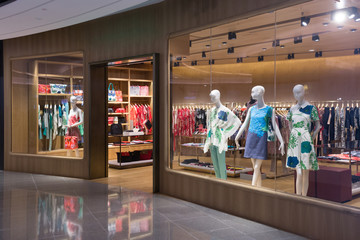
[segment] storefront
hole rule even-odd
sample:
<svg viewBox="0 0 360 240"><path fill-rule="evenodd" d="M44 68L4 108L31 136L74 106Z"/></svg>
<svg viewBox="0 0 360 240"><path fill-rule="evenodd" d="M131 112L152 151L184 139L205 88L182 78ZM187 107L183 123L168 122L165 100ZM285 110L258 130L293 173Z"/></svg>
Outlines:
<svg viewBox="0 0 360 240"><path fill-rule="evenodd" d="M356 113L358 109L359 88L357 63L359 59L357 8L356 2L349 2L342 6L330 0L308 1L211 1L178 1L170 0L153 6L45 33L4 41L5 93L5 170L19 171L76 177L84 179L106 177L108 104L98 100L108 98L108 82L97 80L107 78L103 64L113 61L158 53L159 71L157 86L158 110L154 139L158 139L159 154L153 158L157 163L154 174L158 180L155 185L159 192L267 224L315 239L323 238L334 239L346 238L353 239L360 233L358 229L360 210L356 207L357 137ZM46 105L62 105L62 99L75 93L78 97L72 106L83 110L83 150L64 150L65 136L57 135L51 145L54 154L49 155L50 144L46 128L39 128L38 113L45 110ZM265 125L255 129L252 142L261 142L262 146L250 148L268 149L259 155L247 155L246 144L253 123L246 113L254 111L246 109L254 102L248 103L251 96L263 106L256 110L266 110L263 117ZM216 139L210 138L208 154L203 151L208 132L206 128L213 114L206 114L215 104L222 107L221 121L228 133L216 133L224 151L214 148ZM292 116L306 114L307 123L286 118L295 102L293 87L301 83L298 100L303 103ZM39 95L39 84L61 84L52 79L60 79L66 87L64 93ZM235 149L236 128L241 126L251 125L247 134L239 133L240 149ZM305 155L309 160L298 174L292 169L299 165L294 159ZM283 139L284 156L277 150L280 146L278 141L262 141L265 135ZM315 144L311 144L308 134L304 130L319 130ZM291 120L303 134L296 136L288 127ZM59 73L49 61L63 63ZM295 176L305 178L301 187L296 183ZM308 193L298 192L308 184ZM32 59L24 70L21 63ZM344 23L336 23L342 15ZM330 175L334 183L326 182ZM326 127L318 129L318 123ZM233 122L225 124L231 117ZM243 154L255 160L246 159ZM217 160L221 165L212 164ZM290 155L288 149L294 149Z"/></svg>

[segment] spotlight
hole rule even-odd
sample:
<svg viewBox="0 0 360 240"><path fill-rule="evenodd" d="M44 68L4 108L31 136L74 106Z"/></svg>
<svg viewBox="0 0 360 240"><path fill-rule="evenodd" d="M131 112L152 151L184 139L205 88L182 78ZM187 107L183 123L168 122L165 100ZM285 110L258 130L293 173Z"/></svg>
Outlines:
<svg viewBox="0 0 360 240"><path fill-rule="evenodd" d="M197 61L192 61L191 64L192 66L196 66L197 65Z"/></svg>
<svg viewBox="0 0 360 240"><path fill-rule="evenodd" d="M314 49L310 49L309 52L314 52L315 50Z"/></svg>
<svg viewBox="0 0 360 240"><path fill-rule="evenodd" d="M331 15L331 20L335 21L337 23L342 23L348 18L348 14L346 10L342 9L341 10L337 10L332 12Z"/></svg>
<svg viewBox="0 0 360 240"><path fill-rule="evenodd" d="M323 25L324 26L328 26L330 24L328 22L324 22Z"/></svg>
<svg viewBox="0 0 360 240"><path fill-rule="evenodd" d="M210 48L210 47L209 43L207 46L206 44L206 48Z"/></svg>
<svg viewBox="0 0 360 240"><path fill-rule="evenodd" d="M294 44L302 43L302 36L298 36L294 38Z"/></svg>
<svg viewBox="0 0 360 240"><path fill-rule="evenodd" d="M359 53L359 49L355 49L354 51L354 55L360 54Z"/></svg>
<svg viewBox="0 0 360 240"><path fill-rule="evenodd" d="M356 18L354 18L355 22L359 22L360 20L360 14L356 14L358 15L354 17Z"/></svg>
<svg viewBox="0 0 360 240"><path fill-rule="evenodd" d="M350 19L354 19L357 15L358 12L356 7L350 7L348 10L348 18Z"/></svg>
<svg viewBox="0 0 360 240"><path fill-rule="evenodd" d="M227 53L230 54L234 53L234 47L230 47L229 49L228 47Z"/></svg>
<svg viewBox="0 0 360 240"><path fill-rule="evenodd" d="M215 64L215 60L213 59L211 60L209 60L209 65L214 65Z"/></svg>
<svg viewBox="0 0 360 240"><path fill-rule="evenodd" d="M322 51L319 51L315 53L315 57L318 58L318 57L322 57Z"/></svg>
<svg viewBox="0 0 360 240"><path fill-rule="evenodd" d="M206 54L204 50L202 53L202 58L206 58Z"/></svg>
<svg viewBox="0 0 360 240"><path fill-rule="evenodd" d="M345 26L339 26L336 28L341 29Z"/></svg>
<svg viewBox="0 0 360 240"><path fill-rule="evenodd" d="M317 34L313 34L312 37L312 41L318 42L319 41L320 41L319 35Z"/></svg>
<svg viewBox="0 0 360 240"><path fill-rule="evenodd" d="M352 29L349 31L354 32L358 31L356 30L358 29Z"/></svg>
<svg viewBox="0 0 360 240"><path fill-rule="evenodd" d="M181 64L179 62L174 62L174 67L177 67Z"/></svg>
<svg viewBox="0 0 360 240"><path fill-rule="evenodd" d="M228 35L228 40L231 40L236 39L236 33L234 32L229 32Z"/></svg>
<svg viewBox="0 0 360 240"><path fill-rule="evenodd" d="M181 61L182 59L182 57L177 57L176 59L177 61Z"/></svg>
<svg viewBox="0 0 360 240"><path fill-rule="evenodd" d="M224 46L227 45L227 42L222 42L222 46L223 44Z"/></svg>
<svg viewBox="0 0 360 240"><path fill-rule="evenodd" d="M288 59L294 59L294 53L290 54L288 54Z"/></svg>
<svg viewBox="0 0 360 240"><path fill-rule="evenodd" d="M284 48L285 48L285 45L282 45L279 47Z"/></svg>
<svg viewBox="0 0 360 240"><path fill-rule="evenodd" d="M301 17L301 27L307 26L310 22L310 17Z"/></svg>
<svg viewBox="0 0 360 240"><path fill-rule="evenodd" d="M190 39L189 44L190 48L192 45L192 41Z"/></svg>
<svg viewBox="0 0 360 240"><path fill-rule="evenodd" d="M274 42L273 40L272 47L276 47L280 46L280 40L275 40Z"/></svg>
<svg viewBox="0 0 360 240"><path fill-rule="evenodd" d="M264 60L264 56L258 56L258 62L260 62Z"/></svg>
<svg viewBox="0 0 360 240"><path fill-rule="evenodd" d="M186 58L184 55L183 59L185 60Z"/></svg>
<svg viewBox="0 0 360 240"><path fill-rule="evenodd" d="M242 63L243 62L243 58L239 57L241 58L237 58L236 62L237 60L237 63Z"/></svg>
<svg viewBox="0 0 360 240"><path fill-rule="evenodd" d="M263 51L266 51L268 49L266 48L262 48Z"/></svg>

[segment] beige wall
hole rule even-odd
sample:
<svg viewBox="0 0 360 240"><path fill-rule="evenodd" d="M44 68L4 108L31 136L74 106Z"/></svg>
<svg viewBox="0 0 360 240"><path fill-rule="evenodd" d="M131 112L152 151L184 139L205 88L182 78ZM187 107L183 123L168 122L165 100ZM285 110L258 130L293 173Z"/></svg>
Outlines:
<svg viewBox="0 0 360 240"><path fill-rule="evenodd" d="M244 1L232 0L169 0L160 4L66 28L35 35L4 41L5 65L5 169L10 170L87 178L91 177L89 173L91 158L88 151L91 147L89 141L85 142L84 160L74 160L56 157L45 157L10 154L11 132L11 105L10 58L78 51L84 51L85 57L85 109L89 109L95 106L89 106L90 97L88 93L91 87L89 63L153 53L160 53L160 99L161 107L159 125L164 127L160 129L160 192L228 212L313 238L342 239L354 239L360 235L360 228L355 227L360 224L360 214L359 210L331 204L320 204L309 199L296 198L292 196L263 190L255 190L250 187L230 185L220 181L197 178L191 175L174 172L166 168L169 152L168 145L170 128L165 126L169 125L168 64L167 50L169 34L203 28L236 18L241 18L273 10L277 7L303 2L299 1L274 0L270 1L260 0L248 0ZM85 111L85 136L89 136L90 132L89 122L90 116L90 111ZM99 144L103 144L102 139L98 139Z"/></svg>

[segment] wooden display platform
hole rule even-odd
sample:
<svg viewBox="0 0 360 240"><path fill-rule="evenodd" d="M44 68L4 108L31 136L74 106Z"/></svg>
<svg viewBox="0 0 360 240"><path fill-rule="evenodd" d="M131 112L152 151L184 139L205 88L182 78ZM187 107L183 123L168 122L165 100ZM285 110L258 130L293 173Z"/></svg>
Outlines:
<svg viewBox="0 0 360 240"><path fill-rule="evenodd" d="M109 165L109 167L114 168L120 169L127 168L139 167L152 165L153 163L153 159L148 159L150 160L143 160L130 162L120 163L119 164L117 160L110 160L108 161Z"/></svg>
<svg viewBox="0 0 360 240"><path fill-rule="evenodd" d="M215 172L213 168L204 167L192 165L180 163L180 166L187 170L202 172L208 173L215 174ZM240 173L243 173L248 172L254 170L251 168L245 168L241 170L235 170L235 172L231 170L227 170L227 176L230 177L240 177Z"/></svg>

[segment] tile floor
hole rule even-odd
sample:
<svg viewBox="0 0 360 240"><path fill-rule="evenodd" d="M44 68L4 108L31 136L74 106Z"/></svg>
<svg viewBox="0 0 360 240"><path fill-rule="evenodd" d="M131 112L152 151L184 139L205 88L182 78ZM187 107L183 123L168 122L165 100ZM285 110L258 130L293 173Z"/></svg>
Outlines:
<svg viewBox="0 0 360 240"><path fill-rule="evenodd" d="M299 236L272 228L255 222L240 218L177 199L158 194L150 194L114 186L76 179L41 175L0 171L0 239L12 240L31 239L88 239L92 240L111 239L177 239L181 240L204 239L305 239Z"/></svg>

